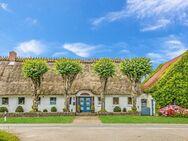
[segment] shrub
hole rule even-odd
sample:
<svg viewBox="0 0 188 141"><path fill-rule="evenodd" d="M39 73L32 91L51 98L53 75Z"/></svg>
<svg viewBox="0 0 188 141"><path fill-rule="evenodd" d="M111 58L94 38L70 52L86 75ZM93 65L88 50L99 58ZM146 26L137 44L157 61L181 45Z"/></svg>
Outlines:
<svg viewBox="0 0 188 141"><path fill-rule="evenodd" d="M63 108L63 112L67 112L69 111L65 108Z"/></svg>
<svg viewBox="0 0 188 141"><path fill-rule="evenodd" d="M114 107L113 112L121 112L121 108L119 106L115 106L117 107Z"/></svg>
<svg viewBox="0 0 188 141"><path fill-rule="evenodd" d="M57 108L55 107L51 107L51 112L57 112Z"/></svg>
<svg viewBox="0 0 188 141"><path fill-rule="evenodd" d="M22 106L18 106L15 111L16 112L24 112L24 110Z"/></svg>
<svg viewBox="0 0 188 141"><path fill-rule="evenodd" d="M123 108L123 112L127 112L127 109L125 108Z"/></svg>
<svg viewBox="0 0 188 141"><path fill-rule="evenodd" d="M46 109L44 109L43 112L48 112L48 110Z"/></svg>
<svg viewBox="0 0 188 141"><path fill-rule="evenodd" d="M161 114L159 115L166 116L170 116L183 117L187 117L188 115L188 110L179 106L175 105L169 105L163 108L161 108L159 113Z"/></svg>
<svg viewBox="0 0 188 141"><path fill-rule="evenodd" d="M8 111L9 110L5 107L0 107L0 111L1 113L6 111L7 113Z"/></svg>

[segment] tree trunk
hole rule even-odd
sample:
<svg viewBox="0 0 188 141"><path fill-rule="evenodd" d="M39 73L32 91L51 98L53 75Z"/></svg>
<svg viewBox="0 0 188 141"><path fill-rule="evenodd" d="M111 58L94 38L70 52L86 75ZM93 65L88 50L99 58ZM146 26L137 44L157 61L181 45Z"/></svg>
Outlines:
<svg viewBox="0 0 188 141"><path fill-rule="evenodd" d="M133 111L137 111L137 107L136 106L137 102L137 98L138 92L137 87L138 87L136 82L133 80L132 81L132 90L133 104L132 109Z"/></svg>
<svg viewBox="0 0 188 141"><path fill-rule="evenodd" d="M104 83L103 86L103 92L101 94L101 112L105 112L106 111L105 106L105 99L106 91L107 83L108 79L106 77L103 82Z"/></svg>
<svg viewBox="0 0 188 141"><path fill-rule="evenodd" d="M68 83L68 79L66 77L65 82L65 98L64 107L67 112L69 112L69 97L68 90L69 88Z"/></svg>
<svg viewBox="0 0 188 141"><path fill-rule="evenodd" d="M32 98L33 100L33 101L32 105L33 103L32 108L33 112L37 112L38 110L38 101L39 97L37 93L37 83L34 83L34 89Z"/></svg>

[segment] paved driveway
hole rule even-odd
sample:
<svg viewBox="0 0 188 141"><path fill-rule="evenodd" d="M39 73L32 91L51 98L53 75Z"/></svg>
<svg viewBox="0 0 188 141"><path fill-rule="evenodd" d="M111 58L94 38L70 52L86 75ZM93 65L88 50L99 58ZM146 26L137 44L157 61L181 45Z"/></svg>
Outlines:
<svg viewBox="0 0 188 141"><path fill-rule="evenodd" d="M23 125L0 125L0 129L2 129L15 133L20 137L22 141L188 141L188 125L144 125L146 124L138 125L109 125L95 124L97 125L91 124L84 124L59 125L52 124L32 125L24 124L26 125L21 124Z"/></svg>

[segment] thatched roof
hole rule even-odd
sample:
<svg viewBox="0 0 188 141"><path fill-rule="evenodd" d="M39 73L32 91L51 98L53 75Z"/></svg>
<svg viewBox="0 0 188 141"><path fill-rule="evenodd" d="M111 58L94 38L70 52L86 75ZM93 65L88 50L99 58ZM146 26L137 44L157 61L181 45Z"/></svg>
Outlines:
<svg viewBox="0 0 188 141"><path fill-rule="evenodd" d="M183 54L165 63L161 66L159 66L159 70L157 67L156 71L157 70L153 75L152 73L150 77L149 75L149 79L145 82L143 86L143 90L147 90L154 86L157 82L158 81L159 81L162 76L163 76L170 66L174 64L177 60L183 56Z"/></svg>
<svg viewBox="0 0 188 141"><path fill-rule="evenodd" d="M11 63L10 59L7 57L0 57L0 95L31 95L32 93L32 83L30 79L26 78L24 78L22 71L22 66L23 60L27 59L29 58L13 58L13 63ZM95 94L100 94L101 92L101 86L99 77L94 73L91 67L91 64L96 61L94 60L81 60L81 61L83 65L83 72L77 76L76 80L74 81L71 93L74 94L81 90L89 90ZM64 91L61 75L55 74L53 70L53 66L54 62L57 59L46 59L48 62L49 66L49 70L43 77L43 79L41 89L41 94L46 95L61 95L65 92ZM122 61L117 59L118 60L114 60L117 66L117 73L114 77L109 79L109 81L107 91L108 94L125 95L130 94L131 88L130 82L125 75L123 77L118 68L118 64ZM33 59L35 58L31 58L29 59Z"/></svg>

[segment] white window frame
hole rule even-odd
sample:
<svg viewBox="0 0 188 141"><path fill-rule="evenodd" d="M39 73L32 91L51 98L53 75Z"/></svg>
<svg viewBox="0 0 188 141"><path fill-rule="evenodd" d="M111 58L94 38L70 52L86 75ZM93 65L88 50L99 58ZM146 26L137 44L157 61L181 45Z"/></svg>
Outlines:
<svg viewBox="0 0 188 141"><path fill-rule="evenodd" d="M50 97L50 105L56 105L57 101L57 98L55 97ZM52 99L55 99L55 101L52 101Z"/></svg>

